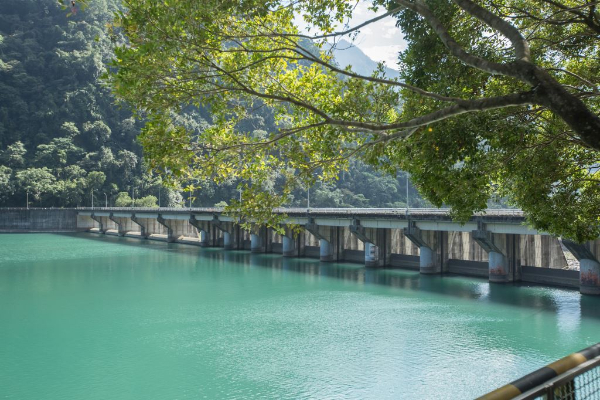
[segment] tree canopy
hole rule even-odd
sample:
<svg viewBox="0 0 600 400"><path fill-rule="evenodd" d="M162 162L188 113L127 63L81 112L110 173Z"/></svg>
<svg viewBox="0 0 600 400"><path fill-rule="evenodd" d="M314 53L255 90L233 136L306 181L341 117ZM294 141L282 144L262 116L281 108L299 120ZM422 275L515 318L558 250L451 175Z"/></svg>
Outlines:
<svg viewBox="0 0 600 400"><path fill-rule="evenodd" d="M600 19L595 2L563 0L378 0L371 5L381 16L356 27L344 26L357 3L343 0L263 0L182 2L126 0L113 25L127 36L128 42L115 48L114 69L109 77L114 93L133 107L146 122L140 138L150 165L169 179L223 182L241 179L243 206L235 202L230 207L248 216L265 215L263 210L285 204L294 188L316 180L331 181L347 168L353 157L392 174L401 169L409 171L424 196L436 205L450 204L456 217L465 221L473 212L484 209L490 196L503 196L524 209L535 227L582 241L600 235L600 122L599 113ZM338 40L385 16L395 17L409 46L399 54L400 79L387 79L382 68L371 76L358 75L349 67L341 70L332 59L327 43ZM192 132L177 121L177 115L190 106L210 107L214 124L200 132ZM264 107L272 110L276 127L261 135L243 126L250 113ZM305 22L302 32L295 24L300 15ZM275 188L273 181L284 182Z"/></svg>

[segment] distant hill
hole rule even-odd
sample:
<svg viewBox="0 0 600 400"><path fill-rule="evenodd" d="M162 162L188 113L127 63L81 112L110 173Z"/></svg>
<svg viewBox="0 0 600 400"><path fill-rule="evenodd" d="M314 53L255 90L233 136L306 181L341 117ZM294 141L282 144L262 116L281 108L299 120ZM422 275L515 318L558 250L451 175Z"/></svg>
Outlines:
<svg viewBox="0 0 600 400"><path fill-rule="evenodd" d="M339 65L344 68L349 65L351 65L354 71L362 75L370 75L377 67L378 63L370 58L356 46L342 39L336 46L334 50L334 56ZM385 69L386 77L395 78L399 76L399 72L393 69L386 67Z"/></svg>

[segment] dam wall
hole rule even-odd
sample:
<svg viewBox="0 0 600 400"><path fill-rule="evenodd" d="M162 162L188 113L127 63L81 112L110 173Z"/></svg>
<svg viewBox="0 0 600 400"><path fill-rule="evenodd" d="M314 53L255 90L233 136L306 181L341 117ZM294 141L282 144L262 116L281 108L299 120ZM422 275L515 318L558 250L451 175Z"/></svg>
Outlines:
<svg viewBox="0 0 600 400"><path fill-rule="evenodd" d="M38 232L75 232L88 230L90 228L78 223L78 215L77 210L71 209L52 209L32 208L28 209L22 208L5 208L0 210L0 232L7 233Z"/></svg>

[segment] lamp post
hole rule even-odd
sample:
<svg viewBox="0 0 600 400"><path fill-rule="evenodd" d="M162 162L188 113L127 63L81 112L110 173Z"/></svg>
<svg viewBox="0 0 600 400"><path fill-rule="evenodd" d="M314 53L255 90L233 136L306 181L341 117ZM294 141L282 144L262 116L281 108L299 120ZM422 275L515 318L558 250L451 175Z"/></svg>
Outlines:
<svg viewBox="0 0 600 400"><path fill-rule="evenodd" d="M410 173L406 172L406 212L407 216L409 212L409 174Z"/></svg>
<svg viewBox="0 0 600 400"><path fill-rule="evenodd" d="M28 198L29 194L29 190L27 190L26 201L26 208L29 209L29 203Z"/></svg>
<svg viewBox="0 0 600 400"><path fill-rule="evenodd" d="M307 191L307 209L311 208L310 207L310 186L308 186Z"/></svg>
<svg viewBox="0 0 600 400"><path fill-rule="evenodd" d="M102 193L105 195L105 208L108 208L107 201L107 194L106 193Z"/></svg>
<svg viewBox="0 0 600 400"><path fill-rule="evenodd" d="M92 189L91 192L91 207L93 210L94 206L94 194L93 196L94 189Z"/></svg>

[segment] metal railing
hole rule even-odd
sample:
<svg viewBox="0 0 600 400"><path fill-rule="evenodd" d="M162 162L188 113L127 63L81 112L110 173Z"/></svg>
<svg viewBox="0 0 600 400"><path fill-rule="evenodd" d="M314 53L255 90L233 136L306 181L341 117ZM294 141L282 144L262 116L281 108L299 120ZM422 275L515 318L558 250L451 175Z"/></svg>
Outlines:
<svg viewBox="0 0 600 400"><path fill-rule="evenodd" d="M600 400L600 343L569 355L493 391L479 398L479 400L506 400L510 399L521 400L537 399L546 400Z"/></svg>
<svg viewBox="0 0 600 400"><path fill-rule="evenodd" d="M539 399L546 400L600 400L600 356L599 356L580 365L537 387L515 398L517 400Z"/></svg>

